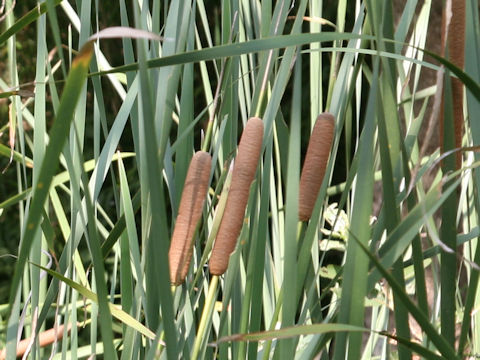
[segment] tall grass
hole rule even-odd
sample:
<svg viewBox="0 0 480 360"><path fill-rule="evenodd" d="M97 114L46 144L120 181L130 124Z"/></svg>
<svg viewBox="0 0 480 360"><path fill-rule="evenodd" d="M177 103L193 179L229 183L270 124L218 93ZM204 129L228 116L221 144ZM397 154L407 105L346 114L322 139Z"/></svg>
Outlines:
<svg viewBox="0 0 480 360"><path fill-rule="evenodd" d="M20 343L33 358L84 358L94 355L109 359L199 358L212 359L375 359L424 357L454 359L480 356L480 333L478 314L480 178L477 171L480 128L474 117L480 112L480 29L478 3L465 0L465 64L450 62L451 54L424 53L434 5L431 0L402 2L399 13L391 0L338 1L335 8L323 1L145 1L48 1L31 5L29 12L9 0L0 38L6 69L0 80L5 117L0 124L3 190L0 200L0 226L5 227L0 266L13 269L0 309L0 358L15 358ZM261 117L264 128L260 158L251 184L239 234L225 274L211 275L207 266L225 210L240 136L249 117ZM177 286L171 284L168 254L191 158L200 149L213 156L206 197L198 225L188 231L194 238L192 256L185 281ZM299 223L298 197L302 163L318 114L328 111L335 116L335 133L325 173L310 219ZM425 85L420 76L428 69L438 71L440 82ZM464 105L463 134L454 123L454 108ZM36 59L34 70L23 69L29 53ZM36 34L32 42L20 43L26 32ZM450 85L464 83L466 96ZM46 334L53 335L53 343L43 343ZM444 136L436 136L441 118ZM462 149L454 141L462 135ZM112 29L98 33L107 24Z"/></svg>

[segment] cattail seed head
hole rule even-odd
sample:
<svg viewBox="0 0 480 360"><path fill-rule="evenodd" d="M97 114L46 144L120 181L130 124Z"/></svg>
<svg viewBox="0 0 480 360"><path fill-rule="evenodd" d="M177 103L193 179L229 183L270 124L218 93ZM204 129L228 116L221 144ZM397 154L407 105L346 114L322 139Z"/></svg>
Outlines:
<svg viewBox="0 0 480 360"><path fill-rule="evenodd" d="M448 49L448 58L452 63L461 69L464 69L465 45L465 34L466 2L462 0L455 0L451 2L451 16L448 31L447 43ZM455 144L455 148L460 148L462 144L464 116L463 111L463 83L457 78L452 78L451 88L453 104L453 113ZM444 9L442 21L442 54L446 55L445 46L446 25L447 11ZM439 123L441 145L443 148L444 133L443 100L442 103L442 111ZM457 168L461 168L462 152L456 152L456 164Z"/></svg>
<svg viewBox="0 0 480 360"><path fill-rule="evenodd" d="M299 221L308 221L312 214L319 190L322 184L328 162L332 143L334 135L335 121L333 115L327 113L323 113L318 116L311 135L306 154L300 180L299 193Z"/></svg>
<svg viewBox="0 0 480 360"><path fill-rule="evenodd" d="M261 119L255 117L248 120L243 132L238 148L238 154L235 160L233 171L231 184L224 212L212 252L209 265L210 273L214 275L221 275L227 270L230 255L235 248L236 242L243 224L246 207L249 195L250 186L254 179L261 151L263 136L263 123Z"/></svg>
<svg viewBox="0 0 480 360"><path fill-rule="evenodd" d="M183 282L187 274L191 259L193 250L193 243L196 227L201 217L205 199L209 185L209 181L211 166L211 157L209 153L202 151L198 151L193 156L188 169L185 183L181 198L179 209L169 251L170 277L173 285L178 285Z"/></svg>

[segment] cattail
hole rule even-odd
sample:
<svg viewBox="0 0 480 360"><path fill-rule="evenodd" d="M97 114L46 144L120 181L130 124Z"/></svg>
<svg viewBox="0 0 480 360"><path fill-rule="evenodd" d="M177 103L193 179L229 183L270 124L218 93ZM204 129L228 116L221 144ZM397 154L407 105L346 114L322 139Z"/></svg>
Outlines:
<svg viewBox="0 0 480 360"><path fill-rule="evenodd" d="M178 285L183 282L187 274L191 259L193 250L193 240L197 224L201 218L203 206L208 189L211 166L211 157L209 153L202 151L198 151L194 155L190 163L182 195L178 214L169 251L170 277L173 285Z"/></svg>
<svg viewBox="0 0 480 360"><path fill-rule="evenodd" d="M465 41L465 27L466 5L465 1L455 0L451 2L451 12L452 14L448 30L448 56L450 61L462 70L464 65ZM462 143L464 118L463 113L463 83L457 78L452 78L452 86L453 114L455 141L455 147L460 148ZM442 55L446 53L445 49L446 17L447 12L444 9L442 21ZM442 104L442 111L440 121L440 138L442 142L441 146L443 147L444 132L443 115L443 102ZM456 164L457 168L461 168L461 161L462 157L461 152L456 152Z"/></svg>
<svg viewBox="0 0 480 360"><path fill-rule="evenodd" d="M62 339L63 337L64 325L60 325L56 328L52 328L38 334L39 347L45 347L53 343ZM24 355L29 349L33 340L33 339L29 338L20 341L17 345L16 353L16 357L20 357ZM0 360L6 359L6 349L0 350ZM68 325L68 332L71 328L71 324Z"/></svg>
<svg viewBox="0 0 480 360"><path fill-rule="evenodd" d="M299 190L299 221L308 221L311 217L318 193L323 181L333 139L334 135L335 121L333 115L327 113L323 113L318 116L312 132L307 150L301 175Z"/></svg>
<svg viewBox="0 0 480 360"><path fill-rule="evenodd" d="M244 129L238 148L238 154L235 160L232 176L231 184L223 216L216 238L209 265L210 273L214 275L221 275L227 270L229 258L235 247L244 219L245 210L249 195L249 190L254 178L261 151L261 147L263 138L263 123L261 119L255 117L249 119Z"/></svg>

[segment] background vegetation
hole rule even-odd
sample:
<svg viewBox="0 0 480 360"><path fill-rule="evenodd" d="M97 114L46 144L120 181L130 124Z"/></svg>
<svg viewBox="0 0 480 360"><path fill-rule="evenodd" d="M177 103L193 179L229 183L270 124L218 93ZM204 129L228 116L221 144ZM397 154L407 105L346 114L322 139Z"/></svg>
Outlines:
<svg viewBox="0 0 480 360"><path fill-rule="evenodd" d="M476 0L454 1L465 6L465 63L455 67L454 54L426 56L427 34L434 38L436 52L441 53L441 36L428 23L439 18L438 3L428 0L388 1L172 1L21 1L5 0L1 45L0 162L0 265L0 357L14 358L18 342L25 338L31 358L81 358L93 355L106 358L334 359L353 358L476 358L480 352L480 335L478 331L478 193L477 148L480 130L475 120L480 100L480 27ZM228 192L230 167L247 118L259 115L264 125L262 153L250 191L243 226L225 275L211 276L207 263ZM171 287L167 253L191 156L203 147L214 157L207 198L195 237L193 257L185 283ZM298 223L299 177L311 130L318 115L326 110L335 116L335 135L326 174L310 221ZM422 81L428 71L442 74L434 85ZM462 103L461 132L454 126L458 105ZM466 87L465 95L453 91L457 77ZM42 343L48 329L54 329L54 344ZM91 38L101 29L121 27ZM455 143L455 133L463 135L461 146ZM460 166L454 161L457 153L464 159ZM445 135L437 135L441 123Z"/></svg>

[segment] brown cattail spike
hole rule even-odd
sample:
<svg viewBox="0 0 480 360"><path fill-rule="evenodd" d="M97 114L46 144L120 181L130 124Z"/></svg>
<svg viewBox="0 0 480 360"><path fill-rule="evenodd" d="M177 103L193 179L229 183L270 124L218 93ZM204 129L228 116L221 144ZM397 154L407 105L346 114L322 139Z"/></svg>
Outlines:
<svg viewBox="0 0 480 360"><path fill-rule="evenodd" d="M448 31L447 43L448 49L448 58L452 63L461 69L464 67L465 41L465 28L466 2L463 0L453 0L451 3L451 16ZM453 122L454 120L455 144L455 148L460 148L462 144L464 116L463 113L463 83L457 78L452 78ZM442 54L446 55L445 46L446 20L447 12L444 9L442 21ZM443 147L444 134L443 113L443 103L442 105L442 115L440 119L440 138L443 143L439 144ZM458 170L461 166L462 156L461 152L456 152L456 164Z"/></svg>
<svg viewBox="0 0 480 360"><path fill-rule="evenodd" d="M170 275L172 284L177 285L181 284L184 280L187 274L191 259L193 250L193 240L196 228L201 217L204 202L209 185L209 181L211 165L211 157L209 153L202 151L198 151L193 157L190 163L182 195L178 214L173 234L169 252Z"/></svg>
<svg viewBox="0 0 480 360"><path fill-rule="evenodd" d="M243 222L251 184L253 182L261 152L261 148L263 137L263 123L261 119L255 117L249 119L244 129L238 148L238 154L235 160L232 176L231 184L223 216L216 238L212 252L209 266L211 274L216 275L221 275L227 270L230 255L234 250Z"/></svg>
<svg viewBox="0 0 480 360"><path fill-rule="evenodd" d="M301 175L299 190L299 221L308 221L312 214L315 203L317 199L318 193L323 181L334 135L335 121L333 115L327 113L323 113L318 116L312 132L307 150Z"/></svg>

